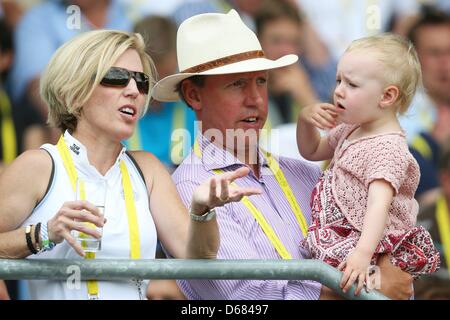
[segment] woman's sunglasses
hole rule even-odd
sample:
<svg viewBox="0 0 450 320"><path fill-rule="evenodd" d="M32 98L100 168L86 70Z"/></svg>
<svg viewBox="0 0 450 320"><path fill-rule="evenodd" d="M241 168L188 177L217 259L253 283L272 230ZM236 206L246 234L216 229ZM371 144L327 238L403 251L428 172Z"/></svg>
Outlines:
<svg viewBox="0 0 450 320"><path fill-rule="evenodd" d="M126 87L132 77L135 81L139 92L143 94L148 94L149 88L149 77L145 73L141 72L130 71L126 69L117 67L111 67L103 78L100 83L105 86L122 87Z"/></svg>

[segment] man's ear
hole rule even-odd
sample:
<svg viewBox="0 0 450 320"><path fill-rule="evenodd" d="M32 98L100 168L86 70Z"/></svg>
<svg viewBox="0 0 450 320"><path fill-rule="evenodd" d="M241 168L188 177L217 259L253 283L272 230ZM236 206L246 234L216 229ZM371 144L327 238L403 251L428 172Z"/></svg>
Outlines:
<svg viewBox="0 0 450 320"><path fill-rule="evenodd" d="M397 86L391 85L384 89L384 90L382 98L380 102L380 105L382 109L390 107L395 104L399 96L399 90Z"/></svg>
<svg viewBox="0 0 450 320"><path fill-rule="evenodd" d="M198 87L188 79L187 79L182 82L181 87L182 92L186 102L196 111L201 110L201 101Z"/></svg>

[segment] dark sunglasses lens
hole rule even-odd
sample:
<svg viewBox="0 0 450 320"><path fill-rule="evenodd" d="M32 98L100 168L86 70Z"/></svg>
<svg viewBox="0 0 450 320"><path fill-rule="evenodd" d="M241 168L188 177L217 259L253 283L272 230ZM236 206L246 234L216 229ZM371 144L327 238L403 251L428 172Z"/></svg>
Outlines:
<svg viewBox="0 0 450 320"><path fill-rule="evenodd" d="M120 68L111 68L106 74L103 79L102 78L101 84L105 85L116 86L126 86L128 83L130 79L130 75L128 71Z"/></svg>
<svg viewBox="0 0 450 320"><path fill-rule="evenodd" d="M137 87L140 93L144 94L148 94L149 88L149 83L145 81L143 82L137 82Z"/></svg>
<svg viewBox="0 0 450 320"><path fill-rule="evenodd" d="M127 86L130 80L131 75L135 79L139 92L143 94L148 94L149 88L149 77L145 73L139 72L131 72L125 69L120 68L112 67L105 75L101 82L102 85L111 86Z"/></svg>
<svg viewBox="0 0 450 320"><path fill-rule="evenodd" d="M149 79L147 75L141 72L136 72L135 71L134 76L139 92L144 94L148 94L149 86Z"/></svg>

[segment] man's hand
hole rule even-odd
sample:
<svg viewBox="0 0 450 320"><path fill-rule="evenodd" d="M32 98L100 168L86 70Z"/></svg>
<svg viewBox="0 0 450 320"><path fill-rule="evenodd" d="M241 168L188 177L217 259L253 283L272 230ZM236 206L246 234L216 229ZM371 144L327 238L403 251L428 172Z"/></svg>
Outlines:
<svg viewBox="0 0 450 320"><path fill-rule="evenodd" d="M261 190L257 188L241 187L232 184L236 179L247 176L250 171L250 169L246 167L242 167L232 172L226 172L212 177L196 188L193 194L191 206L191 210L193 214L201 215L214 208L219 207L231 202L238 202L245 196L261 194Z"/></svg>
<svg viewBox="0 0 450 320"><path fill-rule="evenodd" d="M398 300L409 300L413 293L413 285L412 287L413 280L412 276L406 272L402 271L399 267L394 266L390 261L389 254L384 254L379 257L377 264L380 268L381 274L381 288L379 291L387 297L391 299Z"/></svg>
<svg viewBox="0 0 450 320"><path fill-rule="evenodd" d="M329 288L323 285L322 285L320 294L319 299L320 300L344 300L344 298Z"/></svg>

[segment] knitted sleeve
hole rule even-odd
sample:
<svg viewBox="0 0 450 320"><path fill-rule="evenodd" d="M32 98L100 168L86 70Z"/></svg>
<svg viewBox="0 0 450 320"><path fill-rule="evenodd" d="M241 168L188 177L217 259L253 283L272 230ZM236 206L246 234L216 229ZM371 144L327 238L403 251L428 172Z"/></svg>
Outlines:
<svg viewBox="0 0 450 320"><path fill-rule="evenodd" d="M327 135L328 141L329 146L335 150L339 142L342 137L348 130L350 126L346 124L342 124L338 125L329 131Z"/></svg>
<svg viewBox="0 0 450 320"><path fill-rule="evenodd" d="M400 187L407 177L406 173L409 165L408 152L407 146L402 144L398 139L382 139L384 140L373 141L369 142L365 151L366 153L366 162L365 187L368 189L370 183L378 179L383 179L391 184L395 191L395 195L397 195Z"/></svg>

